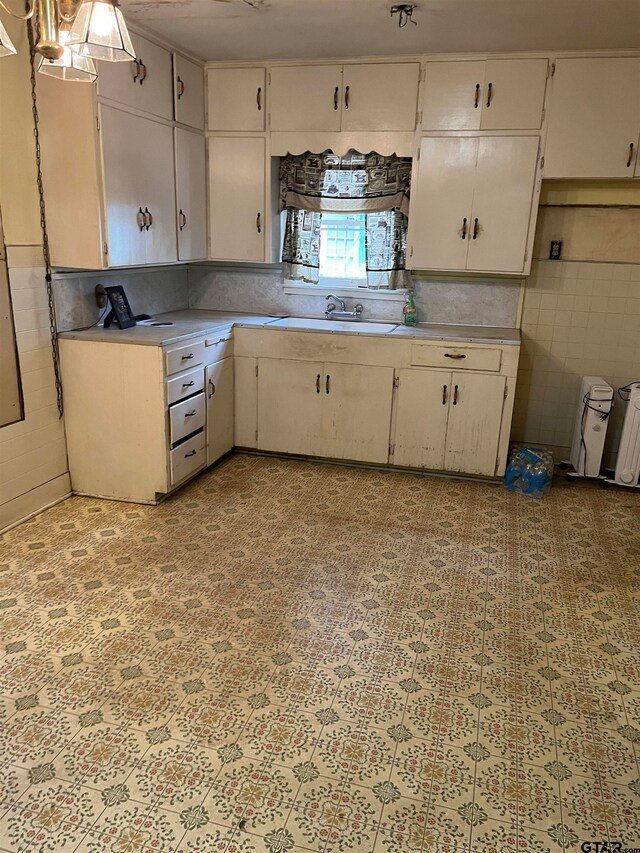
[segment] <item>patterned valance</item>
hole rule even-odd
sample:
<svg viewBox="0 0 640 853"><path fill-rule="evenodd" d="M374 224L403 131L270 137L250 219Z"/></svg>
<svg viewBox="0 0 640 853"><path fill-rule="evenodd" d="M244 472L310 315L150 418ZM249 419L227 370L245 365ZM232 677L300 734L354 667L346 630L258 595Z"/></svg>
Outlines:
<svg viewBox="0 0 640 853"><path fill-rule="evenodd" d="M280 177L280 209L292 209L316 212L328 211L337 212L368 213L395 210L407 216L411 177L411 158L381 155L374 152L364 154L351 150L345 155L337 155L328 150L319 155L307 151L301 155L288 155L281 160Z"/></svg>

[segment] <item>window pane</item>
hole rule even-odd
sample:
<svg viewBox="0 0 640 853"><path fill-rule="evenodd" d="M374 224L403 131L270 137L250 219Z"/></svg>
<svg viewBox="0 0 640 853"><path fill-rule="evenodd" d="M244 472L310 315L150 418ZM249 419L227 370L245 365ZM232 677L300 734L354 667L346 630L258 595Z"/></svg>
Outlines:
<svg viewBox="0 0 640 853"><path fill-rule="evenodd" d="M323 213L321 228L320 263L320 276L326 278L345 278L366 281L365 242L365 214L355 214Z"/></svg>

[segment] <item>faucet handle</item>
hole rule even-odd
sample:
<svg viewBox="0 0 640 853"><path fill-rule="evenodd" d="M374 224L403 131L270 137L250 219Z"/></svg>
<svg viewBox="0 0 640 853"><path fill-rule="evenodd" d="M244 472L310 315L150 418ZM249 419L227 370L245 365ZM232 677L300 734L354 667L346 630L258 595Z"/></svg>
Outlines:
<svg viewBox="0 0 640 853"><path fill-rule="evenodd" d="M364 308L363 304L359 303L357 303L354 308L354 313L356 317L360 317L362 315Z"/></svg>

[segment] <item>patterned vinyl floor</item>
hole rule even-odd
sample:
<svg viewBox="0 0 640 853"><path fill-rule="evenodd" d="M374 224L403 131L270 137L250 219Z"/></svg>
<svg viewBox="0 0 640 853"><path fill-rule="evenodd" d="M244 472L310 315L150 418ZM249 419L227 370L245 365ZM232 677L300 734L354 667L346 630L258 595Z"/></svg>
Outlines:
<svg viewBox="0 0 640 853"><path fill-rule="evenodd" d="M592 850L582 843L608 840L640 849L640 494L558 484L542 502L514 496L500 486L237 455L202 476L158 508L73 497L6 535L0 542L0 849L12 851L283 853L287 851L481 853Z"/></svg>

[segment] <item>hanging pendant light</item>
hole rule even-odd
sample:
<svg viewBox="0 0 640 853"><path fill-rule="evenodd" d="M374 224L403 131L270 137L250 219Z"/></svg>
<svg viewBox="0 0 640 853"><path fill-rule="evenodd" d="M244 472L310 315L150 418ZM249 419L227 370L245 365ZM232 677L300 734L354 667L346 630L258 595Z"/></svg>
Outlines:
<svg viewBox="0 0 640 853"><path fill-rule="evenodd" d="M17 54L17 51L1 21L0 22L0 57Z"/></svg>
<svg viewBox="0 0 640 853"><path fill-rule="evenodd" d="M68 43L69 47L82 56L97 60L116 61L130 61L135 59L135 54L125 22L116 0L85 0L80 7L73 23Z"/></svg>
<svg viewBox="0 0 640 853"><path fill-rule="evenodd" d="M93 60L77 53L68 46L68 42L70 34L70 25L63 24L59 33L59 42L64 49L61 57L53 60L42 57L37 69L39 73L67 81L84 82L94 82L98 75Z"/></svg>

